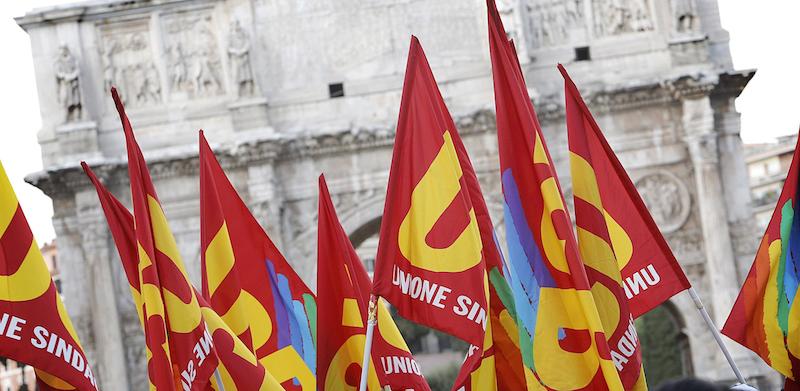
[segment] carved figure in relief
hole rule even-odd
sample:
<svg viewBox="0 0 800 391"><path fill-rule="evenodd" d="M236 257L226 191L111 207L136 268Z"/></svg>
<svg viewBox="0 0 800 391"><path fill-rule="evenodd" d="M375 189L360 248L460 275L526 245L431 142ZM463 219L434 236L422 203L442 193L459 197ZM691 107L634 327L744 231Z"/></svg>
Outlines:
<svg viewBox="0 0 800 391"><path fill-rule="evenodd" d="M104 87L107 92L114 85L114 81L116 78L117 69L114 60L114 55L119 47L118 41L111 39L106 42L101 53L101 55L103 66Z"/></svg>
<svg viewBox="0 0 800 391"><path fill-rule="evenodd" d="M137 64L134 69L134 80L136 84L136 101L143 103L154 103L160 101L161 93L159 79L157 71L153 64L146 65L142 64Z"/></svg>
<svg viewBox="0 0 800 391"><path fill-rule="evenodd" d="M680 223L686 206L682 194L682 190L676 181L664 175L652 175L644 178L637 183L637 187L645 204L656 222L663 229L672 225Z"/></svg>
<svg viewBox="0 0 800 391"><path fill-rule="evenodd" d="M82 108L78 64L76 59L72 54L68 46L62 43L59 49L59 53L54 63L54 67L57 85L58 100L66 111L66 122L80 120L82 116Z"/></svg>
<svg viewBox="0 0 800 391"><path fill-rule="evenodd" d="M539 0L531 4L527 5L528 17L530 29L536 46L551 46L565 43L569 37L569 29L575 27L581 27L583 23L583 0L569 0L565 1L555 0Z"/></svg>
<svg viewBox="0 0 800 391"><path fill-rule="evenodd" d="M137 106L151 104L156 104L161 101L161 80L153 62L147 33L140 31L105 34L101 48L101 56L103 68L104 85L108 90L112 85L116 85L123 99L131 104Z"/></svg>
<svg viewBox="0 0 800 391"><path fill-rule="evenodd" d="M672 3L673 13L676 32L681 33L693 32L697 30L697 14L695 0L673 0Z"/></svg>
<svg viewBox="0 0 800 391"><path fill-rule="evenodd" d="M235 20L231 26L231 31L228 44L228 50L234 82L237 87L238 96L250 96L254 94L255 86L250 57L250 42L248 34L242 27L239 21Z"/></svg>
<svg viewBox="0 0 800 391"><path fill-rule="evenodd" d="M166 20L165 29L168 33L167 39L168 43L167 48L169 67L169 74L173 91L182 91L190 93L190 96L205 96L217 94L223 90L220 82L221 62L218 55L215 37L210 28L210 16L200 16L193 14L183 14Z"/></svg>
<svg viewBox="0 0 800 391"><path fill-rule="evenodd" d="M181 43L178 43L170 49L170 62L172 70L172 83L173 89L180 89L187 79L186 60Z"/></svg>
<svg viewBox="0 0 800 391"><path fill-rule="evenodd" d="M593 0L594 16L594 27L596 36L602 36L615 35L628 32L635 32L653 30L653 25L648 0Z"/></svg>

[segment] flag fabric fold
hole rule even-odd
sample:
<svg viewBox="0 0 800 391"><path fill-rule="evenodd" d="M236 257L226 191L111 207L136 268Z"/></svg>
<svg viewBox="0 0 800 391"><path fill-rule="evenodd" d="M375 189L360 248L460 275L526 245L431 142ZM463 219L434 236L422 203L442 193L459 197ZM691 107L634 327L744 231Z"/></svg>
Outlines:
<svg viewBox="0 0 800 391"><path fill-rule="evenodd" d="M661 303L685 287L686 278L668 247L666 253L659 248L657 238L664 242L659 231L652 232L644 221L650 214L637 209L635 201L641 202L635 189L629 193L622 180L630 181L621 166L612 164L617 161L563 65L558 67L565 79L566 114L578 242L581 255L606 334L613 361L626 390L647 390L643 369L641 349L629 303L631 288L622 280L633 281L633 272L643 281L650 281L654 283L637 294L648 304ZM665 276L664 287L660 284L658 271ZM651 276L648 269L657 271Z"/></svg>
<svg viewBox="0 0 800 391"><path fill-rule="evenodd" d="M564 76L570 151L574 181L584 178L594 183L597 190L579 197L576 191L576 215L594 214L599 225L605 225L609 236L601 246L609 247L617 261L623 282L622 286L633 318L637 318L666 301L676 294L692 286L660 231L633 183L606 140L575 85L562 65L558 67ZM602 204L601 208L591 202Z"/></svg>
<svg viewBox="0 0 800 391"><path fill-rule="evenodd" d="M798 138L791 164L775 209L756 253L755 258L732 309L722 329L722 333L759 355L766 363L787 378L787 389L798 389L797 384L800 379L800 302L798 296L800 240L800 217L798 213L798 180L800 160L800 138Z"/></svg>
<svg viewBox="0 0 800 391"><path fill-rule="evenodd" d="M28 364L36 369L37 383L42 390L97 390L96 380L65 307L51 277L36 241L1 162L0 164L0 356Z"/></svg>
<svg viewBox="0 0 800 391"><path fill-rule="evenodd" d="M251 213L230 182L201 131L200 140L201 266L203 295L226 323L259 360L288 390L316 390L316 297L292 268Z"/></svg>
<svg viewBox="0 0 800 391"><path fill-rule="evenodd" d="M487 325L487 282L479 228L454 143L456 128L445 106L419 41L412 36L405 78L377 256L373 292L391 303L403 317L453 335L476 346L482 346Z"/></svg>
<svg viewBox="0 0 800 391"><path fill-rule="evenodd" d="M357 388L360 380L360 369L366 342L366 330L370 298L370 281L368 273L340 224L324 178L320 175L319 182L318 248L318 265L317 284L319 303L319 324L318 335L319 349L318 362L320 390L326 391ZM373 340L368 376L368 390L378 390L387 385L393 390L430 390L406 344L384 304L377 302L377 323Z"/></svg>
<svg viewBox="0 0 800 391"><path fill-rule="evenodd" d="M214 343L214 350L220 362L218 367L225 391L247 391L251 390L268 391L284 390L279 383L258 362L255 356L210 307L203 298L199 297L199 303ZM99 180L88 165L82 163L83 169L94 185L125 272L136 308L142 322L142 303L137 262L137 247L132 214ZM164 365L164 361L154 361L154 356L148 347L148 369L160 365ZM205 390L221 390L213 378ZM151 389L155 388L151 373Z"/></svg>
<svg viewBox="0 0 800 391"><path fill-rule="evenodd" d="M112 94L125 134L136 240L137 246L137 261L147 344L151 354L162 356L162 361L169 362L169 366L148 367L158 375L151 378L157 390L172 390L176 388L195 391L205 389L217 366L218 360L212 349L212 340L207 331L196 292L190 283L176 244L159 201L143 156L134 136L132 128L116 89L112 88Z"/></svg>
<svg viewBox="0 0 800 391"><path fill-rule="evenodd" d="M490 46L497 115L497 130L505 213L506 239L509 250L510 280L519 320L520 339L529 389L588 390L602 389L619 390L624 389L612 360L598 310L592 294L560 190L556 174L522 76L520 67L492 0L487 0L489 12Z"/></svg>

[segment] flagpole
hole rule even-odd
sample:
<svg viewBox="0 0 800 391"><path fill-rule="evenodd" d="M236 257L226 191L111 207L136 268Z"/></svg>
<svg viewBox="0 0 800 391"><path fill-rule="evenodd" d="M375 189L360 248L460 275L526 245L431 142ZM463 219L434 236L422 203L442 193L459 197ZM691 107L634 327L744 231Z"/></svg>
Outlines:
<svg viewBox="0 0 800 391"><path fill-rule="evenodd" d="M693 301L695 306L701 314L705 322L712 333L723 354L733 371L739 383L743 384L747 384L742 374L722 339L720 334L700 298L693 287L689 287L688 290L689 294Z"/></svg>
<svg viewBox="0 0 800 391"><path fill-rule="evenodd" d="M218 391L225 391L225 388L218 368L216 368L214 374L218 388Z"/></svg>
<svg viewBox="0 0 800 391"><path fill-rule="evenodd" d="M371 295L368 310L368 318L366 334L366 340L361 369L361 374L359 391L367 391L368 376L368 372L375 325L377 324L377 305L378 297Z"/></svg>

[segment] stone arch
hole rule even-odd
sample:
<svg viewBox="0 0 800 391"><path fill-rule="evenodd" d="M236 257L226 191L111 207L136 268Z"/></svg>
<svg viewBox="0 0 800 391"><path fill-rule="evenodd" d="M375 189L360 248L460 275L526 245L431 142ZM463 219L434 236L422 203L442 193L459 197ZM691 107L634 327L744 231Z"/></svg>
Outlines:
<svg viewBox="0 0 800 391"><path fill-rule="evenodd" d="M359 247L357 246L370 236L368 233L372 230L379 231L380 227L380 221L383 214L385 194L380 194L351 206L340 213L340 219L343 229L350 237L354 247Z"/></svg>
<svg viewBox="0 0 800 391"><path fill-rule="evenodd" d="M682 313L676 304L671 301L668 301L637 319L637 325L643 357L648 386L654 387L666 380L679 377L692 376L693 368L690 340L687 331L687 327Z"/></svg>
<svg viewBox="0 0 800 391"><path fill-rule="evenodd" d="M349 233L349 237L353 247L358 248L362 244L368 239L374 235L379 234L382 217L382 214L365 222L353 231Z"/></svg>

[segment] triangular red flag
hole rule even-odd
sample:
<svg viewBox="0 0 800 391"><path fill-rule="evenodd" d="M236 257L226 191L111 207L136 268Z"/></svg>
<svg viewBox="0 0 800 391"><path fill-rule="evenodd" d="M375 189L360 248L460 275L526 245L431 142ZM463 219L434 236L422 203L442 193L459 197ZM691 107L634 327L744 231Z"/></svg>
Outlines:
<svg viewBox="0 0 800 391"><path fill-rule="evenodd" d="M475 214L453 141L456 128L440 94L421 46L416 38L412 37L407 66L377 255L373 292L391 303L403 317L448 333L477 346L482 346L487 322L486 275L480 235Z"/></svg>
<svg viewBox="0 0 800 391"><path fill-rule="evenodd" d="M318 333L319 349L318 362L320 390L341 389L341 382L356 388L360 380L357 372L349 367L353 364L361 365L366 340L366 330L370 299L370 280L367 272L339 221L324 178L320 175L319 182L318 248L318 259L319 327ZM409 390L425 391L430 389L388 311L382 302L377 302L377 323L373 338L368 382L369 390L376 390L381 386L388 386L393 390Z"/></svg>
<svg viewBox="0 0 800 391"><path fill-rule="evenodd" d="M217 357L212 351L212 341L208 334L196 293L189 280L174 238L171 232L159 201L143 156L134 136L132 128L116 90L112 87L112 94L124 131L128 156L128 170L130 179L138 255L138 265L148 346L152 353L169 357L170 366L164 367L160 365L152 369L159 372L154 385L157 390L171 390L178 386L192 391L205 389L217 366Z"/></svg>

